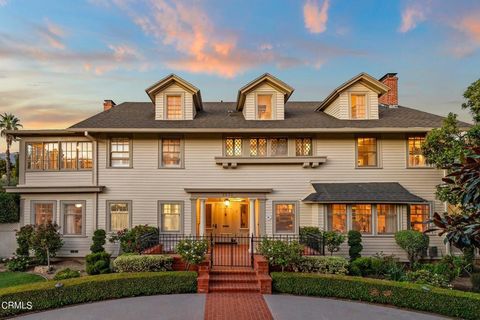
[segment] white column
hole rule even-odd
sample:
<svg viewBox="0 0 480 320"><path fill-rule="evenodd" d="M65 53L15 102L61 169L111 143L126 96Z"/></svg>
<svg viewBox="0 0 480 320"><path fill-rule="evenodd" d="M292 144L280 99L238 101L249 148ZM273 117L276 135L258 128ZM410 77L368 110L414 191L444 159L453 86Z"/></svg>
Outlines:
<svg viewBox="0 0 480 320"><path fill-rule="evenodd" d="M205 233L206 217L206 213L205 198L200 198L200 216L199 235L204 237Z"/></svg>
<svg viewBox="0 0 480 320"><path fill-rule="evenodd" d="M255 236L255 203L256 199L254 198L250 198L249 201L249 237L254 236ZM251 246L251 241L249 241L249 252L252 252L253 248Z"/></svg>

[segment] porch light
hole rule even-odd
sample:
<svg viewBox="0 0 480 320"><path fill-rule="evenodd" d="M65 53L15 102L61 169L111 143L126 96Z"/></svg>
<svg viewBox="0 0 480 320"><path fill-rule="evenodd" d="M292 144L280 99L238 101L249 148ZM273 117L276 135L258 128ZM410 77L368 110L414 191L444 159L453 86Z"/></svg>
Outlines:
<svg viewBox="0 0 480 320"><path fill-rule="evenodd" d="M225 207L229 207L230 203L230 200L229 199L225 199L224 202Z"/></svg>
<svg viewBox="0 0 480 320"><path fill-rule="evenodd" d="M78 203L76 203L75 206L77 208L81 208L82 206L82 204Z"/></svg>

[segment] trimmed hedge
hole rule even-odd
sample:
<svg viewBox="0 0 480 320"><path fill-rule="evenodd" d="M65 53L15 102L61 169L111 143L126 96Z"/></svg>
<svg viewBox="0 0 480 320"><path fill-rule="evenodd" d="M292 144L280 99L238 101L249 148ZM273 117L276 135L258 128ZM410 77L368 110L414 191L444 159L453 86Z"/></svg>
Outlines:
<svg viewBox="0 0 480 320"><path fill-rule="evenodd" d="M113 268L118 272L148 272L169 271L173 269L173 264L174 260L172 256L164 255L122 255L113 260Z"/></svg>
<svg viewBox="0 0 480 320"><path fill-rule="evenodd" d="M54 287L57 281L49 281L0 289L0 301L14 301L26 303L31 300L33 306L33 310L11 309L0 309L0 317L5 317L27 312L44 310L74 304L128 297L162 294L187 293L195 293L197 290L197 274L194 272L173 272L137 273L105 274L106 275L88 276L60 281L64 285L59 288Z"/></svg>
<svg viewBox="0 0 480 320"><path fill-rule="evenodd" d="M398 282L375 279L334 275L325 275L298 273L272 273L273 285L273 291L281 293L310 296L332 297L386 304L416 310L431 312L453 317L468 319L477 319L480 314L480 294L475 293L429 287L416 284Z"/></svg>
<svg viewBox="0 0 480 320"><path fill-rule="evenodd" d="M349 263L345 258L337 256L305 256L300 259L300 261L293 266L294 271L299 272L311 273L330 274L336 274L345 275L348 271L348 267Z"/></svg>

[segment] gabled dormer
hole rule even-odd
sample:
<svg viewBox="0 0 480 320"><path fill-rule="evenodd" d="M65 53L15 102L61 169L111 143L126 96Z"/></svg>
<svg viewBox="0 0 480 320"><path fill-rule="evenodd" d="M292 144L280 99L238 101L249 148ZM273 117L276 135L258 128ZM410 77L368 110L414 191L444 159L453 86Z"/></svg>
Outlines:
<svg viewBox="0 0 480 320"><path fill-rule="evenodd" d="M275 77L267 73L265 73L240 89L237 98L237 111L242 111L246 120L284 120L285 104L293 92L295 90L287 84Z"/></svg>
<svg viewBox="0 0 480 320"><path fill-rule="evenodd" d="M361 73L338 87L323 101L317 109L317 111L322 111L339 119L354 120L358 120L379 119L378 109L379 103L379 96L383 95L389 90L388 86L366 73Z"/></svg>
<svg viewBox="0 0 480 320"><path fill-rule="evenodd" d="M146 92L155 106L155 120L193 120L196 114L196 112L202 110L202 102L200 90L185 80L174 74L170 74L170 75L159 81L150 87L146 89Z"/></svg>

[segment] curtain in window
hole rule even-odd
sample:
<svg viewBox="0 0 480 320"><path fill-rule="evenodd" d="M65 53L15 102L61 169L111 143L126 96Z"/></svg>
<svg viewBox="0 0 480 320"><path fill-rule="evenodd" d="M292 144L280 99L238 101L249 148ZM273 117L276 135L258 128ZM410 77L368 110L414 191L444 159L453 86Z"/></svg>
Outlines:
<svg viewBox="0 0 480 320"><path fill-rule="evenodd" d="M53 221L54 211L54 207L53 203L35 203L34 206L34 221L35 225L43 225L54 222Z"/></svg>
<svg viewBox="0 0 480 320"><path fill-rule="evenodd" d="M180 231L180 223L181 209L181 205L177 204L163 203L162 206L162 231L167 232L176 232Z"/></svg>
<svg viewBox="0 0 480 320"><path fill-rule="evenodd" d="M352 206L352 230L358 231L362 233L372 233L372 219L371 204L357 204Z"/></svg>
<svg viewBox="0 0 480 320"><path fill-rule="evenodd" d="M82 235L83 220L82 222L83 216L83 212L84 208L82 203L74 203L70 204L64 204L64 234L71 235Z"/></svg>
<svg viewBox="0 0 480 320"><path fill-rule="evenodd" d="M343 233L347 232L347 206L344 204L333 204L329 206L328 215L328 229L331 231L335 231Z"/></svg>
<svg viewBox="0 0 480 320"><path fill-rule="evenodd" d="M110 229L113 231L117 231L125 229L129 227L129 212L128 203L111 203L110 206L110 220L111 218Z"/></svg>
<svg viewBox="0 0 480 320"><path fill-rule="evenodd" d="M396 209L395 205L387 204L378 204L377 207L377 234L391 234L395 233L398 229L397 222L397 216Z"/></svg>

